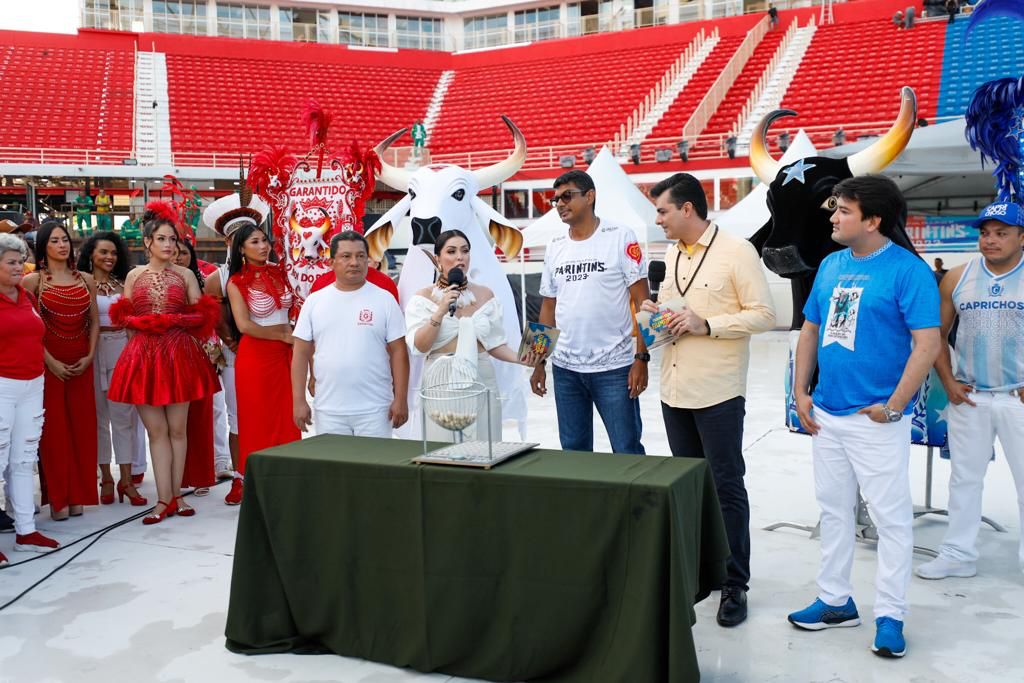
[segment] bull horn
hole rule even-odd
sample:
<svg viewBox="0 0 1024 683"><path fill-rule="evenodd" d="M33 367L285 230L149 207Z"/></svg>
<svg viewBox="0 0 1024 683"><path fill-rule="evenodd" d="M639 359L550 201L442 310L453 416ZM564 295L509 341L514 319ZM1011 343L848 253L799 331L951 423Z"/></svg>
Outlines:
<svg viewBox="0 0 1024 683"><path fill-rule="evenodd" d="M779 109L771 112L762 118L753 131L751 137L749 154L751 167L762 182L769 185L776 177L781 167L780 163L772 158L768 150L767 135L768 129L775 120L789 116L796 116L797 112L787 109Z"/></svg>
<svg viewBox="0 0 1024 683"><path fill-rule="evenodd" d="M412 174L406 170L398 168L389 164L384 161L384 153L394 142L405 134L408 129L404 128L394 133L377 145L374 149L380 160L381 170L378 177L383 182L389 186L403 192L407 192L410 179Z"/></svg>
<svg viewBox="0 0 1024 683"><path fill-rule="evenodd" d="M525 137L517 126L506 116L500 116L512 133L515 143L515 148L507 159L487 167L472 172L480 188L484 188L497 185L514 175L522 166L525 161L527 151Z"/></svg>
<svg viewBox="0 0 1024 683"><path fill-rule="evenodd" d="M860 176L880 172L900 155L910 140L917 121L917 105L916 94L912 88L904 86L901 92L901 102L900 111L890 130L868 147L848 157L848 165L853 176Z"/></svg>

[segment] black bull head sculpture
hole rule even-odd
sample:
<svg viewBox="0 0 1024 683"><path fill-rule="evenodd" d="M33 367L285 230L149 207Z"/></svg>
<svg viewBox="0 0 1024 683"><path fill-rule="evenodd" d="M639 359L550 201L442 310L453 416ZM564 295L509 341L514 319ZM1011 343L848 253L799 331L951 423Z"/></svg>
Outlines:
<svg viewBox="0 0 1024 683"><path fill-rule="evenodd" d="M750 152L751 166L762 182L769 184L767 201L771 216L767 223L750 238L768 269L791 281L793 304L792 330L803 325L802 308L808 297L818 268L825 257L843 247L832 240L831 216L835 210L834 186L846 178L880 172L902 152L911 137L917 116L916 95L910 87L903 87L900 114L889 131L865 149L845 158L808 157L783 167L769 155L766 139L769 126L779 118L797 115L791 110L777 110L768 114L753 131ZM903 215L892 237L900 245L913 250L905 230L906 216Z"/></svg>

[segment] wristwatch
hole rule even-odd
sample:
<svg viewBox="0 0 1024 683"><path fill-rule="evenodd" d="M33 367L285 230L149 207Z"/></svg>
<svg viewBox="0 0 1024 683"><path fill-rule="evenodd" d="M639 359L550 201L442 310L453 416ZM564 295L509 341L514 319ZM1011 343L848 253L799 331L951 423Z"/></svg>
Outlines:
<svg viewBox="0 0 1024 683"><path fill-rule="evenodd" d="M637 353L634 355L634 359L640 361L645 362L649 362L651 358L650 352L643 352L641 353Z"/></svg>
<svg viewBox="0 0 1024 683"><path fill-rule="evenodd" d="M900 421L902 419L903 415L902 411L895 410L891 408L886 404L883 404L882 407L884 414L886 418L887 422L892 423Z"/></svg>

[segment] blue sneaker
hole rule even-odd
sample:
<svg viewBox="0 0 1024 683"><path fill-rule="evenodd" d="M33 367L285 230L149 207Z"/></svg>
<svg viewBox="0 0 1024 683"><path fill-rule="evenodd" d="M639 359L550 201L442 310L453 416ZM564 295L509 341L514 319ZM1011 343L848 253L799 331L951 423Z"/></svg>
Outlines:
<svg viewBox="0 0 1024 683"><path fill-rule="evenodd" d="M876 635L871 650L880 657L899 658L905 656L906 646L905 639L902 632L903 628L903 622L889 617L880 617L875 620L876 626Z"/></svg>
<svg viewBox="0 0 1024 683"><path fill-rule="evenodd" d="M807 630L820 630L829 628L858 626L861 622L853 599L849 597L847 603L839 608L828 605L819 599L805 609L792 613L788 617L788 621L797 627Z"/></svg>

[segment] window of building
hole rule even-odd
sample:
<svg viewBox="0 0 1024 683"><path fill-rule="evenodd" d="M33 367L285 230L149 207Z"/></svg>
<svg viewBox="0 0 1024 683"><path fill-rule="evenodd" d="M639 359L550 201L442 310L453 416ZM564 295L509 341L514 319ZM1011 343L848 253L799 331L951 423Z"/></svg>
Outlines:
<svg viewBox="0 0 1024 683"><path fill-rule="evenodd" d="M497 14L486 16L473 17L464 19L464 49L470 49L492 47L509 43L507 32L508 25L507 14Z"/></svg>
<svg viewBox="0 0 1024 683"><path fill-rule="evenodd" d="M438 18L397 16L396 21L396 47L403 48L430 50L444 50L444 45L442 20Z"/></svg>
<svg viewBox="0 0 1024 683"><path fill-rule="evenodd" d="M153 0L152 4L153 22L153 32L159 32L192 35L207 35L207 3L203 0Z"/></svg>
<svg viewBox="0 0 1024 683"><path fill-rule="evenodd" d="M561 30L559 6L537 8L515 11L515 27L514 36L515 42L527 42L551 39L561 37Z"/></svg>
<svg viewBox="0 0 1024 683"><path fill-rule="evenodd" d="M389 47L387 19L387 15L339 12L339 43L375 47Z"/></svg>
<svg viewBox="0 0 1024 683"><path fill-rule="evenodd" d="M331 14L329 10L322 10L298 8L290 8L288 9L279 9L280 39L284 41L310 42L331 43Z"/></svg>
<svg viewBox="0 0 1024 683"><path fill-rule="evenodd" d="M504 190L503 195L504 204L503 209L503 215L509 219L529 219L528 190Z"/></svg>
<svg viewBox="0 0 1024 683"><path fill-rule="evenodd" d="M270 8L251 5L217 3L217 35L228 37L256 39L271 39Z"/></svg>
<svg viewBox="0 0 1024 683"><path fill-rule="evenodd" d="M143 22L143 0L85 0L83 8L83 27L90 28L129 31L134 30L134 22Z"/></svg>

